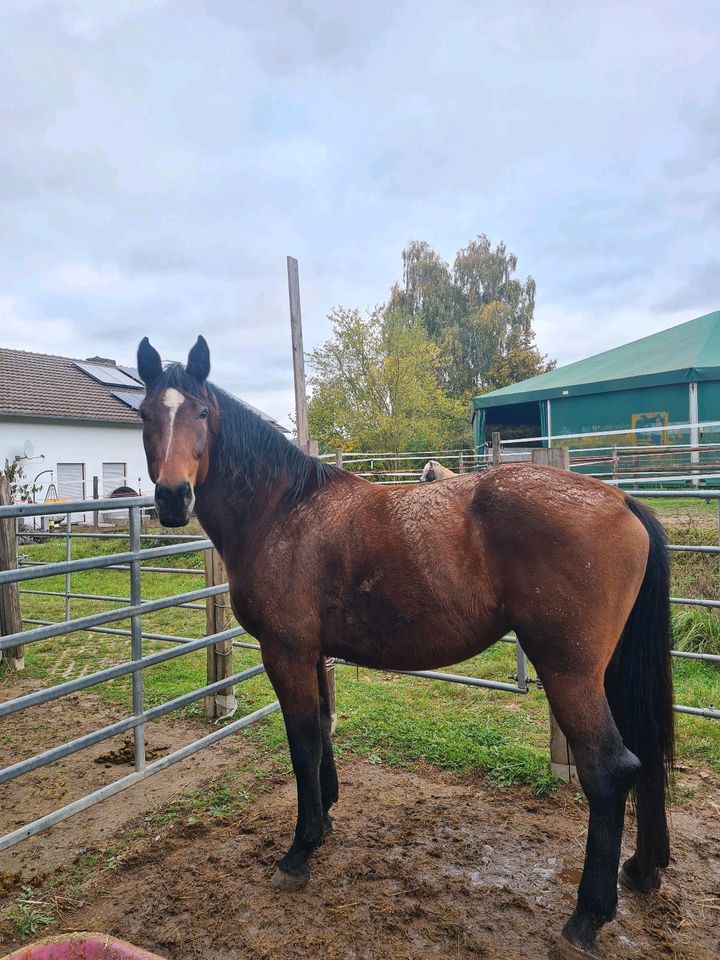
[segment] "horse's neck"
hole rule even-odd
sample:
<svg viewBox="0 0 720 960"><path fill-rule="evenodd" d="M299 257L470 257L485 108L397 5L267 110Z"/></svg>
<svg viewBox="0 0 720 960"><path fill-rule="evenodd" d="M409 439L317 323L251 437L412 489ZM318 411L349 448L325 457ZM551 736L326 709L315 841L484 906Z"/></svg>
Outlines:
<svg viewBox="0 0 720 960"><path fill-rule="evenodd" d="M268 526L267 515L271 509L271 503L276 498L263 496L263 490L257 490L254 496L238 491L243 485L236 480L232 480L211 469L206 481L196 488L195 514L204 530L222 554L242 549L250 540L255 538L255 532L259 526Z"/></svg>

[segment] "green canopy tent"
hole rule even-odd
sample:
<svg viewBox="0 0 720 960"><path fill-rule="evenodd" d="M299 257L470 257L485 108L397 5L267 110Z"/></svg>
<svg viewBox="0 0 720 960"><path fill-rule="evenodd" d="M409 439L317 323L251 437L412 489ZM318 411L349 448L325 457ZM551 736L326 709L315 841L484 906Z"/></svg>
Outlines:
<svg viewBox="0 0 720 960"><path fill-rule="evenodd" d="M638 433L638 442L658 442L662 427L720 420L720 310L524 381L475 397L472 403L472 420L476 446L481 446L494 430L523 427L527 437L544 436L546 444L567 434L636 430L658 426L658 433ZM697 443L697 430L689 429L690 442ZM688 427L683 438L668 442L688 442ZM631 443L630 436L622 442Z"/></svg>

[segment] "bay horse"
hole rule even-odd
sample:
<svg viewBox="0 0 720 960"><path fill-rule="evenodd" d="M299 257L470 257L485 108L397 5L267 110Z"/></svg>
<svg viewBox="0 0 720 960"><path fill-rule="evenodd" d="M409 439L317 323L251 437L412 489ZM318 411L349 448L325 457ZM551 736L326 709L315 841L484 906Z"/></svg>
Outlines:
<svg viewBox="0 0 720 960"><path fill-rule="evenodd" d="M429 460L424 466L420 478L420 482L433 482L457 476L455 472L444 466L435 460Z"/></svg>
<svg viewBox="0 0 720 960"><path fill-rule="evenodd" d="M453 482L392 487L372 483L305 454L243 404L208 382L211 361L205 339L199 337L186 362L163 368L160 356L145 337L138 349L138 370L148 390L141 407L144 444L160 522L173 528L187 523L193 510L225 562L233 611L238 620L260 643L263 662L282 709L297 786L298 813L294 839L270 883L279 890L298 890L309 878L308 859L332 824L329 811L338 798L324 657L335 656L368 667L405 670L445 667L476 655L513 629L535 668L574 754L579 778L590 808L584 867L574 909L553 952L558 958L598 957L597 931L614 916L626 797L634 789L637 820L637 849L624 865L620 880L638 892L656 890L670 854L664 797L673 754L672 684L669 647L669 566L663 529L652 511L628 495L587 476L526 464L511 464L456 477Z"/></svg>

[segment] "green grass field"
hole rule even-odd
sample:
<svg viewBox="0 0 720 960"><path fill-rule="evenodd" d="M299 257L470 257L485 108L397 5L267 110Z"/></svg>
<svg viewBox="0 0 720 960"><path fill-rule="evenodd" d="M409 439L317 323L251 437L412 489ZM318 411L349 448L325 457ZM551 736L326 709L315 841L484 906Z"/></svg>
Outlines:
<svg viewBox="0 0 720 960"><path fill-rule="evenodd" d="M548 708L543 692L533 686L527 695L505 693L345 667L337 667L338 726L335 746L338 754L351 753L382 764L413 764L423 760L448 771L465 772L477 768L498 785L527 784L540 794L554 789L548 766ZM78 633L26 646L26 677L52 684L128 659L130 638L95 633ZM200 650L145 671L145 704L151 707L205 683L205 652ZM720 774L720 721L680 716L678 720L678 755L682 762L708 767ZM712 664L675 660L676 701L691 706L720 706L720 669ZM718 596L718 557L673 556L674 591L689 596ZM205 586L200 553L150 563L187 568L188 574L144 574L143 600ZM203 610L173 608L144 616L144 631L198 637L204 634L205 618ZM718 650L719 629L715 613L677 611L680 643L690 649ZM499 642L493 649L453 669L467 675L505 681L516 672L514 646ZM129 574L122 571L96 570L72 574L72 592L129 597ZM276 714L244 733L283 764L288 762L282 718ZM38 619L63 620L64 598L22 594L23 616ZM238 687L239 716L274 699L268 680L263 675ZM20 545L24 559L39 562L65 559L64 539ZM125 677L90 689L108 701L129 711L130 678ZM715 530L692 527L673 531L673 542L718 542ZM73 617L119 605L101 601L72 600L71 613ZM23 589L64 590L62 576L24 583ZM258 662L257 652L235 649L234 668L238 670ZM93 540L74 540L72 557L89 556L99 547ZM127 550L123 540L102 542L102 552ZM184 710L184 715L202 719L202 701ZM145 653L168 648L163 642L145 641ZM110 625L129 629L129 622Z"/></svg>

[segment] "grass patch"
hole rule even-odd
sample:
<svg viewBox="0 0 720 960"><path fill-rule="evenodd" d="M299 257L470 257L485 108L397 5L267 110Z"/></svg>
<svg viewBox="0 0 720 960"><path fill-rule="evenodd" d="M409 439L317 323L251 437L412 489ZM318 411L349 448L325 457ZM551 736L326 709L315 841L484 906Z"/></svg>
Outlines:
<svg viewBox="0 0 720 960"><path fill-rule="evenodd" d="M669 493L667 497L640 498L642 502L650 506L663 517L664 514L681 515L685 514L699 516L717 516L717 501L713 499L674 497Z"/></svg>
<svg viewBox="0 0 720 960"><path fill-rule="evenodd" d="M22 887L23 898L17 900L11 909L5 914L5 921L9 925L16 935L24 937L34 934L42 927L52 925L55 921L55 916L49 904L34 898L34 890L30 887Z"/></svg>
<svg viewBox="0 0 720 960"><path fill-rule="evenodd" d="M680 651L720 655L720 616L716 610L696 607L679 609L673 616L673 647Z"/></svg>

